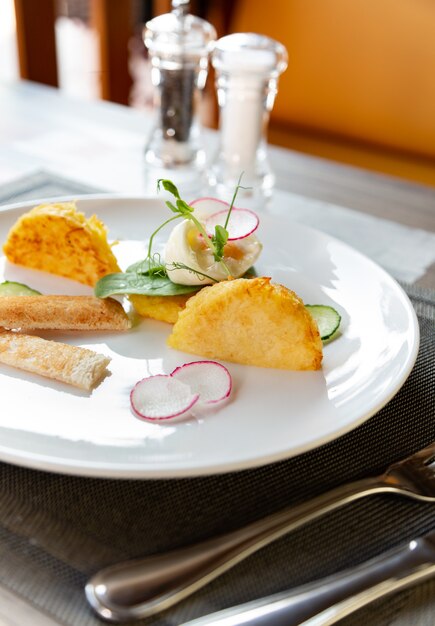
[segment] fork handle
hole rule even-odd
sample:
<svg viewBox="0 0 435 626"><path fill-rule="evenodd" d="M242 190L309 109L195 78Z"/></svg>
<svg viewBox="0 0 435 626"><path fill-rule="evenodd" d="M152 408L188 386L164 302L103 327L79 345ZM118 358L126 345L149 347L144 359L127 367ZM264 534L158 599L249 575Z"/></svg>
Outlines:
<svg viewBox="0 0 435 626"><path fill-rule="evenodd" d="M408 587L435 575L435 545L423 537L357 566L340 573L293 590L277 594L234 607L190 621L182 626L331 626L357 610L378 599Z"/></svg>
<svg viewBox="0 0 435 626"><path fill-rule="evenodd" d="M350 502L374 493L395 492L399 491L382 476L348 483L295 507L290 507L261 519L235 531L180 549L118 564L101 570L90 579L85 589L87 600L95 611L107 621L120 622L143 618L167 609L190 595L258 550L300 526Z"/></svg>

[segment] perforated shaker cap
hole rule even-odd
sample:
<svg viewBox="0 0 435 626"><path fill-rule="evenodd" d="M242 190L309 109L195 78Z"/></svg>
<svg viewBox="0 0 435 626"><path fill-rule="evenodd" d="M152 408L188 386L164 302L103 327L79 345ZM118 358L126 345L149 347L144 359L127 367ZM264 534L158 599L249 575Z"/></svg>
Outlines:
<svg viewBox="0 0 435 626"><path fill-rule="evenodd" d="M144 41L151 54L159 54L168 57L172 56L176 58L183 56L203 56L208 55L217 37L214 27L207 21L190 14L185 14L181 8L168 13L160 15L146 23L144 31Z"/></svg>

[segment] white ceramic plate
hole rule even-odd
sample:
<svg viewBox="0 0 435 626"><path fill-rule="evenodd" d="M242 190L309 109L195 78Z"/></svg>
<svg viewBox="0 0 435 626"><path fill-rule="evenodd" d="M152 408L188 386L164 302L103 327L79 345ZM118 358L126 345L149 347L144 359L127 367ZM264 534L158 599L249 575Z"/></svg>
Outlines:
<svg viewBox="0 0 435 626"><path fill-rule="evenodd" d="M371 261L346 245L322 233L282 219L263 216L258 234L264 245L262 256L256 265L256 271L292 288L308 303L330 304L342 313L342 335L324 347L323 370L316 372L292 372L227 364L233 378L234 390L230 402L210 414L200 414L183 422L159 425L139 420L129 410L129 392L136 381L148 375L169 372L182 363L201 359L169 349L164 341L172 329L168 324L143 319L130 332L114 334L102 333L47 333L42 336L93 349L111 356L110 375L90 394L0 364L0 460L45 470L93 476L150 478L189 476L239 470L287 458L325 443L356 427L375 413L397 392L411 371L417 354L419 338L416 316L406 294L391 277ZM165 219L168 211L161 200L95 197L79 201L79 208L87 214L95 213L108 225L110 238L121 240L115 249L122 267L145 256L145 241L154 228ZM0 264L0 280L17 280L45 293L72 294L89 294L91 289L68 280L11 265L2 257ZM0 243L5 241L8 231L19 215L33 206L33 202L0 211ZM163 231L161 242L169 235Z"/></svg>

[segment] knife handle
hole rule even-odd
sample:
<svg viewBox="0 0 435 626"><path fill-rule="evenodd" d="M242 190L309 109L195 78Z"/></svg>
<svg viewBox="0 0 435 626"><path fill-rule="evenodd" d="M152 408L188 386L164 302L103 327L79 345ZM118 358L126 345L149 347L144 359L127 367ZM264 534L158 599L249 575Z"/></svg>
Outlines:
<svg viewBox="0 0 435 626"><path fill-rule="evenodd" d="M256 551L304 524L357 499L373 494L388 492L402 493L397 484L391 485L382 477L376 477L345 484L294 507L288 508L263 518L237 530L180 549L112 565L96 573L88 582L85 588L86 597L93 609L107 621L124 622L147 617L169 608L187 597Z"/></svg>
<svg viewBox="0 0 435 626"><path fill-rule="evenodd" d="M353 568L288 592L284 592L234 607L186 623L182 626L272 626L330 626L352 613L377 599L410 586L435 575L435 545L430 539L422 537Z"/></svg>

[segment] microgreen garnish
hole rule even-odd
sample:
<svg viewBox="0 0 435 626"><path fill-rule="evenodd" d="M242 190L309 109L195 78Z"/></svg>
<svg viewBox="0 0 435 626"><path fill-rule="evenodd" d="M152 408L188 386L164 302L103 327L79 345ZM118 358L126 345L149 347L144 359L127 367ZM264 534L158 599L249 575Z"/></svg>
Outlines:
<svg viewBox="0 0 435 626"><path fill-rule="evenodd" d="M141 275L158 276L163 277L167 275L166 266L162 260L159 253L155 253L151 256L147 256L146 259L137 262L129 266L126 271L130 273L134 272Z"/></svg>
<svg viewBox="0 0 435 626"><path fill-rule="evenodd" d="M233 195L228 212L226 218L224 225L224 229L226 230L227 229L232 210L239 190L242 189L247 190L252 188L250 187L245 187L241 185L241 180L244 172L242 172L239 177L238 182Z"/></svg>
<svg viewBox="0 0 435 626"><path fill-rule="evenodd" d="M249 189L249 187L244 187L240 184L243 175L243 171L239 177L237 186L236 187L229 207L225 221L224 226L217 224L215 227L215 233L211 239L216 248L216 253L214 257L216 261L221 261L224 255L224 249L229 237L229 233L227 228L229 221L239 189Z"/></svg>
<svg viewBox="0 0 435 626"><path fill-rule="evenodd" d="M144 260L151 260L151 256L153 241L156 234L168 224L182 216L177 214L164 222L151 234L148 247L148 251L147 258Z"/></svg>
<svg viewBox="0 0 435 626"><path fill-rule="evenodd" d="M158 179L157 186L158 192L162 186L168 192L176 198L176 205L169 201L165 201L168 208L178 216L192 221L203 238L205 243L211 249L215 261L221 263L228 274L230 274L229 270L223 260L224 254L224 249L229 237L229 233L227 228L236 197L240 189L250 189L241 185L241 180L243 175L243 171L240 176L232 198L231 203L226 218L224 226L220 225L216 225L214 235L209 237L204 227L193 214L193 208L181 199L179 192L177 188L172 181L165 179ZM167 221L171 221L176 218L174 216ZM163 227L167 222L165 222L159 229ZM150 246L153 241L150 240Z"/></svg>
<svg viewBox="0 0 435 626"><path fill-rule="evenodd" d="M223 256L224 252L224 248L228 240L229 234L225 228L220 225L215 225L215 235L211 238L214 244L216 249L216 253L214 255L214 259L217 261L222 261Z"/></svg>
<svg viewBox="0 0 435 626"><path fill-rule="evenodd" d="M165 263L159 254L152 251L154 239L158 232L170 223L181 218L191 221L206 245L212 253L215 261L221 264L228 276L230 276L230 271L224 261L224 250L229 238L228 225L230 217L239 189L248 189L240 184L242 175L240 175L226 218L224 226L216 224L213 236L209 236L204 226L194 214L194 208L181 198L178 188L172 181L165 179L158 179L157 186L158 192L162 188L173 196L175 201L165 201L166 205L173 214L152 232L149 240L146 258L128 267L125 273L110 274L99 280L95 288L95 293L100 297L121 294L160 295L179 295L197 291L201 287L190 285L180 285L172 282L168 274L172 271L178 269L186 270L198 276L201 280L208 279L214 282L219 282L214 278L181 262Z"/></svg>
<svg viewBox="0 0 435 626"><path fill-rule="evenodd" d="M157 192L160 192L160 187L163 186L165 190L172 194L175 198L181 199L177 188L173 182L167 179L158 179L157 182Z"/></svg>
<svg viewBox="0 0 435 626"><path fill-rule="evenodd" d="M181 262L174 262L166 266L167 271L171 271L175 269L179 269L186 270L202 279L208 278L214 282L220 282L211 276L193 268L192 268Z"/></svg>
<svg viewBox="0 0 435 626"><path fill-rule="evenodd" d="M169 201L165 202L169 209L178 215L176 216L192 221L198 231L202 236L206 245L209 247L213 254L215 261L222 261L223 253L223 246L220 255L213 238L209 237L204 227L198 219L193 214L193 208L181 199L177 188L171 181L164 179L159 179L157 185L159 191L161 186L176 198L176 205Z"/></svg>

